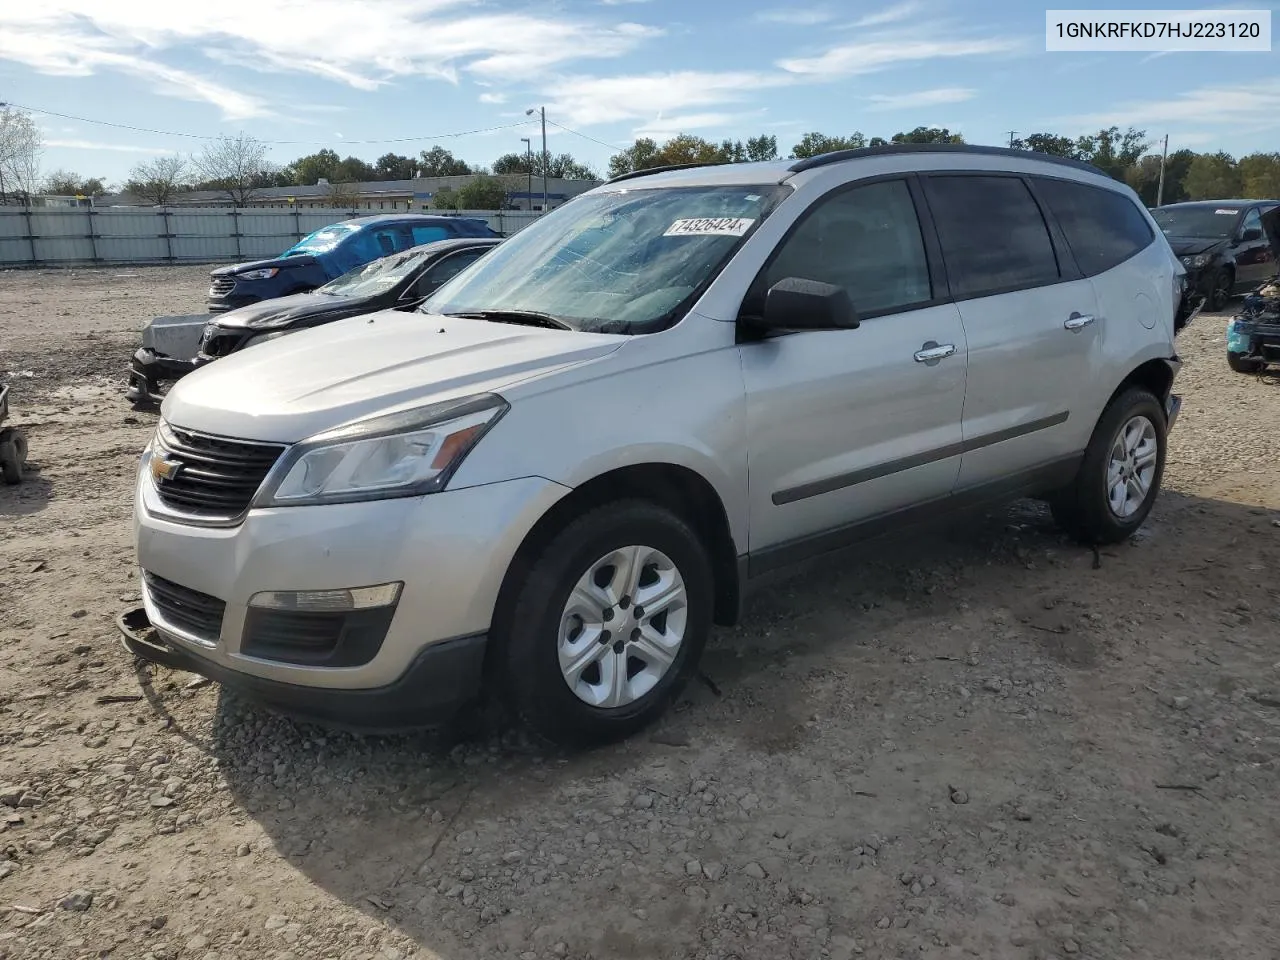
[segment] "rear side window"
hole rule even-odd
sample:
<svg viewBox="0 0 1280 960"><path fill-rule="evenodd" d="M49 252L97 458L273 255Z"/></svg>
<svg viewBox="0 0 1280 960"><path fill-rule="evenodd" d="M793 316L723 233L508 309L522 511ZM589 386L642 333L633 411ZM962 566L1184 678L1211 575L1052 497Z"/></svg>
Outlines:
<svg viewBox="0 0 1280 960"><path fill-rule="evenodd" d="M412 225L413 246L420 245L446 239L451 237L452 233L443 226L429 225Z"/></svg>
<svg viewBox="0 0 1280 960"><path fill-rule="evenodd" d="M972 298L1010 290L1058 282L1060 275L1054 248L1040 208L1021 178L992 176L939 176L925 178L929 203L938 231L952 291L957 298Z"/></svg>
<svg viewBox="0 0 1280 960"><path fill-rule="evenodd" d="M1087 276L1097 275L1127 260L1148 246L1155 237L1146 219L1131 200L1116 192L1080 183L1050 179L1037 179L1037 190L1058 222L1081 270Z"/></svg>
<svg viewBox="0 0 1280 960"><path fill-rule="evenodd" d="M783 279L795 277L843 286L859 314L885 313L906 308L932 300L929 272L919 223L909 189L903 180L890 180L853 188L819 200L784 243L768 267L764 283L756 287L762 292Z"/></svg>

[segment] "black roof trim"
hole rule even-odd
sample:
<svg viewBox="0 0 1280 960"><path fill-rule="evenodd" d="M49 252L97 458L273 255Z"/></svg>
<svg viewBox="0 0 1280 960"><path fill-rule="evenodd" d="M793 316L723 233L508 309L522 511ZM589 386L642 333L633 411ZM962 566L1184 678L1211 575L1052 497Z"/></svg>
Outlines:
<svg viewBox="0 0 1280 960"><path fill-rule="evenodd" d="M950 153L997 156L1038 160L1057 164L1106 176L1099 168L1087 162L1030 151L1001 147L963 144L923 144L909 143L836 151L797 161L788 168L790 172L796 173L848 160L898 154L921 153Z"/></svg>
<svg viewBox="0 0 1280 960"><path fill-rule="evenodd" d="M1280 201L1269 199L1220 199L1216 200L1181 201L1170 203L1166 203L1155 209L1163 209L1173 207L1229 207L1242 208L1255 205L1276 205Z"/></svg>
<svg viewBox="0 0 1280 960"><path fill-rule="evenodd" d="M728 165L723 162L699 163L699 162L690 163L674 164L632 171L612 178L606 181L604 185L607 185L646 176L672 171L697 168Z"/></svg>

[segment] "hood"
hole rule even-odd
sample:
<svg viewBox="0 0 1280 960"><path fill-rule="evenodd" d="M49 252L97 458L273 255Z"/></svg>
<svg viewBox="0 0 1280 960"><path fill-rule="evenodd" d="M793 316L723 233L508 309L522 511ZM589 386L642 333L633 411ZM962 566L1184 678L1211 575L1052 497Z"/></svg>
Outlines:
<svg viewBox="0 0 1280 960"><path fill-rule="evenodd" d="M177 425L207 433L250 440L293 442L348 422L381 413L491 391L568 366L597 360L615 351L630 338L620 335L578 333L434 315L387 310L336 322L250 347L200 368L176 382L163 400L162 416Z"/></svg>
<svg viewBox="0 0 1280 960"><path fill-rule="evenodd" d="M1223 239L1196 237L1189 237L1167 236L1168 241L1175 254L1180 257L1190 256L1205 253L1216 247L1225 246L1227 241Z"/></svg>
<svg viewBox="0 0 1280 960"><path fill-rule="evenodd" d="M313 255L306 254L287 257L282 257L239 263L227 266L216 268L210 272L210 277L231 275L254 269L261 269L273 267L284 269L299 266L313 264L317 261Z"/></svg>
<svg viewBox="0 0 1280 960"><path fill-rule="evenodd" d="M218 315L214 321L220 328L231 329L267 328L278 329L306 318L332 313L344 313L357 308L366 298L352 298L309 292L262 301Z"/></svg>

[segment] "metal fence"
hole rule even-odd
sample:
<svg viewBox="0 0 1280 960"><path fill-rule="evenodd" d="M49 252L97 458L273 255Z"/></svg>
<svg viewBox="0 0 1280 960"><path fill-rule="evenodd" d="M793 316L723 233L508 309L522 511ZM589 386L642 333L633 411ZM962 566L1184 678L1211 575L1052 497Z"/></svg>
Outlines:
<svg viewBox="0 0 1280 960"><path fill-rule="evenodd" d="M351 211L342 209L168 208L80 208L0 207L0 266L57 266L62 265L232 262L275 257L304 236L327 225L352 218ZM480 218L505 237L515 233L542 215L534 211L458 211L456 215Z"/></svg>

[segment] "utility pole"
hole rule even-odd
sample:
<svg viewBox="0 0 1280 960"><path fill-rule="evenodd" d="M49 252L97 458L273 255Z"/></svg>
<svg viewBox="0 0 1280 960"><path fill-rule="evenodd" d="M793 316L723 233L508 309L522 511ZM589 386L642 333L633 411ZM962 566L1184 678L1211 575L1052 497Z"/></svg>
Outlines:
<svg viewBox="0 0 1280 960"><path fill-rule="evenodd" d="M541 117L543 174L543 196L542 213L548 212L548 179L549 157L547 147L546 124L545 107L540 107L538 111ZM531 115L536 111L532 107L525 112L527 116Z"/></svg>
<svg viewBox="0 0 1280 960"><path fill-rule="evenodd" d="M1165 177L1168 142L1168 133L1164 138L1160 167L1156 203L1156 207L1160 207L1162 204Z"/></svg>
<svg viewBox="0 0 1280 960"><path fill-rule="evenodd" d="M1016 130L1010 130L1009 133L1009 148L1012 149L1014 148L1014 139L1017 132Z"/></svg>
<svg viewBox="0 0 1280 960"><path fill-rule="evenodd" d="M532 184L533 180L533 157L531 145L531 138L520 138L526 144L527 158L527 168L528 180L527 197L528 209L532 212L533 192Z"/></svg>

